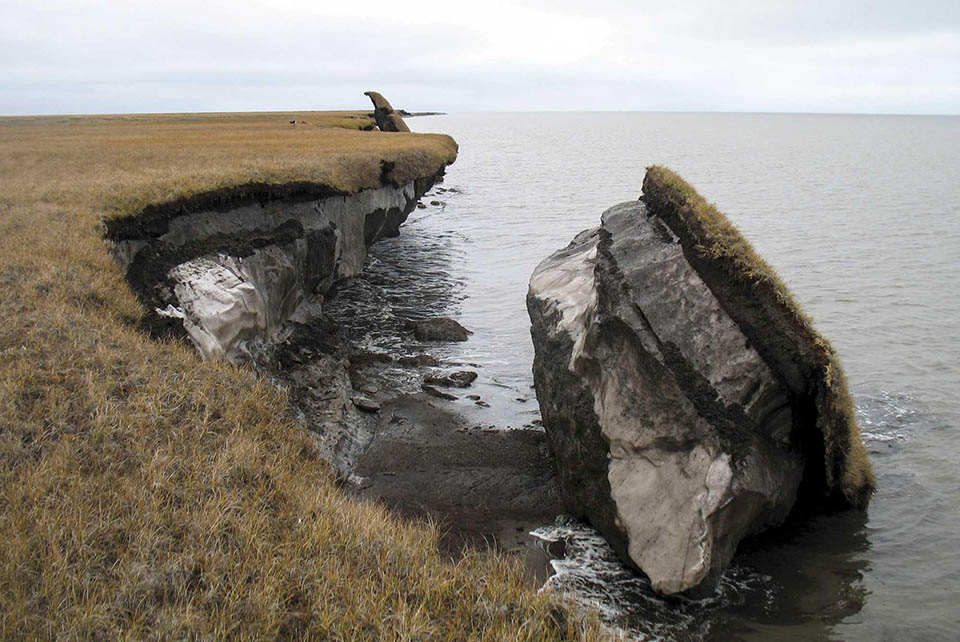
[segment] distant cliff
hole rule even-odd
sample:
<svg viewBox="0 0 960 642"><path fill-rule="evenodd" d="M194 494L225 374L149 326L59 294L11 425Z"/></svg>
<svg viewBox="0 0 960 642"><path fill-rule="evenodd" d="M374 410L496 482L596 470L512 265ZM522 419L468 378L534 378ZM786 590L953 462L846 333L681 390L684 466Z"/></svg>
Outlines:
<svg viewBox="0 0 960 642"><path fill-rule="evenodd" d="M374 117L378 127L381 131L388 132L410 132L409 128L403 120L401 116L382 95L374 91L368 91L364 93L371 99L375 109Z"/></svg>

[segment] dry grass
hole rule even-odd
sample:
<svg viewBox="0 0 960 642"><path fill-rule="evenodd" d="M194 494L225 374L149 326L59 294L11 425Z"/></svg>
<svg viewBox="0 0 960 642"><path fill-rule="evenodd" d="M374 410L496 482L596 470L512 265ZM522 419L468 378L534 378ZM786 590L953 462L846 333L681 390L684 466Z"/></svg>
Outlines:
<svg viewBox="0 0 960 642"><path fill-rule="evenodd" d="M746 285L755 297L775 301L770 318L781 334L778 338L786 343L796 341L796 357L816 376L816 429L823 435L826 483L830 491L839 491L850 506L866 508L875 487L873 471L861 437L846 379L836 353L827 340L816 331L809 316L805 313L774 269L760 257L749 242L724 215L675 172L663 166L650 166L644 180L644 199L670 211L692 240L699 255L734 281Z"/></svg>
<svg viewBox="0 0 960 642"><path fill-rule="evenodd" d="M307 112L258 114L0 118L0 143L5 151L0 167L3 177L13 172L4 196L17 202L40 199L55 202L83 201L97 207L102 216L120 217L138 213L145 205L164 203L206 192L253 183L278 186L291 183L313 183L348 192L379 186L383 160L396 164L389 178L400 184L436 171L456 157L457 145L448 135L384 134L380 132L358 130L372 122L364 112ZM289 120L302 120L307 124L290 125Z"/></svg>
<svg viewBox="0 0 960 642"><path fill-rule="evenodd" d="M293 419L284 393L258 379L251 371L220 361L204 362L183 342L157 343L135 330L143 312L101 239L101 219L133 212L140 206L236 184L309 180L352 192L378 179L381 159L394 160L400 173L451 159L456 147L449 137L353 131L316 126L317 121L353 124L354 115L285 114L26 118L0 119L0 623L0 639L111 640L115 639L546 640L597 636L595 627L561 616L550 602L525 585L517 561L479 552L452 563L437 555L435 527L404 523L378 507L356 503L343 497L306 433ZM295 117L311 124L288 125Z"/></svg>

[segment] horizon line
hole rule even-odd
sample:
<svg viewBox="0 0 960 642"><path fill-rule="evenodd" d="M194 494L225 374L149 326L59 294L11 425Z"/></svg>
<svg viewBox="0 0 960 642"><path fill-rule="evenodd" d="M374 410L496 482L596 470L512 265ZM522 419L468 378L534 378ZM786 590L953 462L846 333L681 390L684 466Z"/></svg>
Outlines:
<svg viewBox="0 0 960 642"><path fill-rule="evenodd" d="M920 112L808 111L770 110L674 109L550 109L506 109L472 110L412 109L402 108L410 112L439 112L420 116L415 115L407 117L421 118L431 116L458 114L502 114L587 113L627 114L632 113L661 114L763 115L884 116L908 116L951 117L960 116L960 112L950 113ZM373 111L367 108L357 108L327 109L313 107L298 109L230 110L213 111L201 110L108 112L40 113L20 113L0 114L0 118L126 116L244 114L279 114L333 112L358 112Z"/></svg>

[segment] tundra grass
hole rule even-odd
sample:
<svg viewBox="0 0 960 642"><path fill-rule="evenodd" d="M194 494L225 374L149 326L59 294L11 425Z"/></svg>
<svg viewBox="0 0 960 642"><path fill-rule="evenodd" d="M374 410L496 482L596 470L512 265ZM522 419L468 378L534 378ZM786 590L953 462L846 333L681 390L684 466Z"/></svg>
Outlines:
<svg viewBox="0 0 960 642"><path fill-rule="evenodd" d="M517 559L477 551L452 561L438 554L436 525L404 522L377 505L359 503L343 496L305 429L293 417L285 393L246 369L223 361L202 361L184 341L155 341L137 330L144 312L102 241L102 219L130 215L143 207L235 185L304 181L349 191L378 185L382 159L396 164L393 171L409 178L452 161L457 147L449 137L359 131L369 120L362 114L325 113L0 118L0 640L228 639L233 640L551 640L598 637L596 626L568 616L526 584Z"/></svg>
<svg viewBox="0 0 960 642"><path fill-rule="evenodd" d="M655 210L664 210L676 221L684 236L689 236L699 256L724 273L730 283L744 285L750 293L747 297L776 302L768 310L767 321L774 330L773 341L783 341L783 349L792 349L798 363L813 374L816 409L816 426L823 438L825 484L829 493L840 495L849 506L866 509L875 487L875 479L866 449L861 437L852 400L839 358L830 343L820 334L775 270L767 263L722 212L706 200L688 183L672 170L662 166L650 166L643 184L644 198Z"/></svg>

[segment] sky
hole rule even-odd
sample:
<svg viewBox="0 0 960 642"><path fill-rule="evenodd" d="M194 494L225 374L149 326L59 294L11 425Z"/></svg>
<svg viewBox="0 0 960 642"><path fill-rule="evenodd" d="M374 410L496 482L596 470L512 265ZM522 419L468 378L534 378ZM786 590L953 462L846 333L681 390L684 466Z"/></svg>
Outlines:
<svg viewBox="0 0 960 642"><path fill-rule="evenodd" d="M367 109L364 90L379 90L399 109L452 111L549 110L734 111L960 114L960 0L839 0L693 1L553 0L549 2L324 0L293 1L147 0L0 0L0 115L24 114Z"/></svg>

